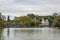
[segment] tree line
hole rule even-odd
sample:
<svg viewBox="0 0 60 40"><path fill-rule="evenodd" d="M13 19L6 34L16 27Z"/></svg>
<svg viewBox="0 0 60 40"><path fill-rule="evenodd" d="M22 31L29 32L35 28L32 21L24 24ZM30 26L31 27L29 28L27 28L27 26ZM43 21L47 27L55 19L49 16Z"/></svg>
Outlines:
<svg viewBox="0 0 60 40"><path fill-rule="evenodd" d="M60 15L57 13L53 13L52 15L44 16L34 15L32 12L31 14L27 14L26 16L15 17L14 19L9 21L10 28L11 27L13 27L17 25L21 27L22 29L23 27L27 28L31 27L32 28L36 27L40 27L39 24L41 24L41 20L42 22L41 18L45 18L48 19L49 23L49 26L52 27L60 27L59 23L60 25ZM8 21L6 19L5 21L6 17L0 13L0 27L8 27Z"/></svg>

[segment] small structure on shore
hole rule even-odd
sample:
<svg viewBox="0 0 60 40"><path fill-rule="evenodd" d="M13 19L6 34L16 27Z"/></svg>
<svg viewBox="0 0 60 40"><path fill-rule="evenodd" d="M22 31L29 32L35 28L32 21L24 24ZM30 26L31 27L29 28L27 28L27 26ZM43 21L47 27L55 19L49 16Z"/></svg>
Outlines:
<svg viewBox="0 0 60 40"><path fill-rule="evenodd" d="M45 26L49 26L49 22L48 19L42 18L42 25Z"/></svg>

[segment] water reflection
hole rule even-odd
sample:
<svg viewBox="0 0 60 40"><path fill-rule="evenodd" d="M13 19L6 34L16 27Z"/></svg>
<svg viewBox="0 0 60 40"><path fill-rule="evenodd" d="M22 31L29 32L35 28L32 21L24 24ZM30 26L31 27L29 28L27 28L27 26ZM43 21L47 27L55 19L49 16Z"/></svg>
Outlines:
<svg viewBox="0 0 60 40"><path fill-rule="evenodd" d="M1 40L2 33L3 29L1 27L0 29L0 40Z"/></svg>
<svg viewBox="0 0 60 40"><path fill-rule="evenodd" d="M31 28L24 28L26 29L22 28L21 29L19 28L10 28L9 31L9 36L8 38L7 31L9 29L5 28L3 32L3 35L1 40L60 40L60 29L48 28L35 28L29 29Z"/></svg>

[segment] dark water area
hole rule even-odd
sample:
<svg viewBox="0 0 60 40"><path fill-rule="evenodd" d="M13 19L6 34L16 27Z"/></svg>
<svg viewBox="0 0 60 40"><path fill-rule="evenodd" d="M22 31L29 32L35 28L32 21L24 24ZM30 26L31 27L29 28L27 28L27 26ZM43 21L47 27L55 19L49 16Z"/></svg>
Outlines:
<svg viewBox="0 0 60 40"><path fill-rule="evenodd" d="M54 28L9 28L9 34L8 32L8 28L4 28L2 32L1 39L2 40L60 40L60 29ZM1 33L1 32L0 31L0 33Z"/></svg>

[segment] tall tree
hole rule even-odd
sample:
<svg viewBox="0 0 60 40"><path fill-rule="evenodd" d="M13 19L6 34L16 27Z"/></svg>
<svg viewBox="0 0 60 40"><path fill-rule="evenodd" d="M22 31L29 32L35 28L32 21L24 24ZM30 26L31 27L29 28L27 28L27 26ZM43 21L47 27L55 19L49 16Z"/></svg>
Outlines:
<svg viewBox="0 0 60 40"><path fill-rule="evenodd" d="M0 11L0 27L4 27L5 20L5 16L2 15Z"/></svg>

